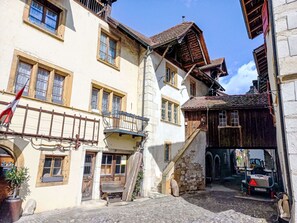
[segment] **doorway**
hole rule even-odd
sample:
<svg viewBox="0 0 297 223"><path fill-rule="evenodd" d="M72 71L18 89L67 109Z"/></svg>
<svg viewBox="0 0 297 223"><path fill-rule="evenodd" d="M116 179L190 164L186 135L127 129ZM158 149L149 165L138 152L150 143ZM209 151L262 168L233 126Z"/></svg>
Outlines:
<svg viewBox="0 0 297 223"><path fill-rule="evenodd" d="M85 157L84 168L82 186L82 199L83 201L92 199L93 188L94 176L94 169L95 163L96 153L92 152L86 152Z"/></svg>
<svg viewBox="0 0 297 223"><path fill-rule="evenodd" d="M13 157L8 151L1 147L0 148L0 205L5 198L8 197L10 191L8 183L5 180L5 172L11 168L12 168L15 163L15 161Z"/></svg>
<svg viewBox="0 0 297 223"><path fill-rule="evenodd" d="M206 169L206 181L207 185L209 183L211 183L212 179L213 165L213 161L212 154L208 152L209 153L206 153L205 161Z"/></svg>

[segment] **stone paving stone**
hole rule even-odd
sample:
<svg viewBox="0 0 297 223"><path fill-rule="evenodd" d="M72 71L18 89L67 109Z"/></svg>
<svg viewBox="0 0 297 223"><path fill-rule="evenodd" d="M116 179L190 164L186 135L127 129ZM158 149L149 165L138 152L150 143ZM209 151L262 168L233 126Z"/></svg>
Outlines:
<svg viewBox="0 0 297 223"><path fill-rule="evenodd" d="M141 202L132 202L123 206L111 205L109 207L97 208L71 208L40 213L30 216L22 217L17 223L49 223L58 222L62 223L66 222L81 223L112 223L116 222L127 223L166 223L191 222L200 223L204 222L211 223L211 222L218 223L222 222L235 223L262 223L267 222L265 219L252 217L233 210L229 210L216 213L205 209L189 202L182 197L165 196L160 198L145 200Z"/></svg>

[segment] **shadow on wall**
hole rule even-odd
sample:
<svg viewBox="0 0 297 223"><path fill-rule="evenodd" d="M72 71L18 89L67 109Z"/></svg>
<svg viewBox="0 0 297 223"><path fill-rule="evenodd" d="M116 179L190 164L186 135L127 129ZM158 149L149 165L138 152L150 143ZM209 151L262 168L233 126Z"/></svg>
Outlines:
<svg viewBox="0 0 297 223"><path fill-rule="evenodd" d="M185 143L183 142L177 142L179 143L168 144L169 146L169 156L168 154L169 159L167 161L166 156L166 149L165 144L161 145L153 146L148 149L153 158L153 160L157 166L159 171L162 172L170 162L177 154L178 152L182 147Z"/></svg>
<svg viewBox="0 0 297 223"><path fill-rule="evenodd" d="M171 153L170 158L167 162L166 158L168 155L167 148L166 144L152 147L149 148L149 151L152 156L151 167L151 177L154 178L156 183L155 186L159 189L163 186L161 180L164 181L162 174L166 167L173 168L174 172L171 176L177 181L181 193L185 193L190 191L194 191L203 190L205 187L205 163L204 159L205 153L205 149L200 146L202 140L201 136L196 136L194 140L187 146L185 142L181 143L168 144L171 149ZM169 171L166 175L170 177L171 171ZM168 187L167 182L168 178L166 176L166 188ZM180 149L182 149L183 153L179 153ZM154 165L159 168L154 168ZM158 177L158 172L160 174ZM174 165L171 167L169 166Z"/></svg>

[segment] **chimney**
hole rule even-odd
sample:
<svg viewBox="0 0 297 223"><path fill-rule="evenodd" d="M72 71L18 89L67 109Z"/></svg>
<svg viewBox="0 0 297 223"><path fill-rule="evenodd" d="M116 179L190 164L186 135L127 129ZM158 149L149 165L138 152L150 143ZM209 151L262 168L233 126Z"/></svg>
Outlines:
<svg viewBox="0 0 297 223"><path fill-rule="evenodd" d="M182 22L185 22L185 16L182 16Z"/></svg>

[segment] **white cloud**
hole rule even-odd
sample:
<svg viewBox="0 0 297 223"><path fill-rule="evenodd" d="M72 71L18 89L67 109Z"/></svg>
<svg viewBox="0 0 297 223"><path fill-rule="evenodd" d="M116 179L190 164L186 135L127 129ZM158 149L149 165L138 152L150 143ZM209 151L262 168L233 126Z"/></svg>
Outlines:
<svg viewBox="0 0 297 223"><path fill-rule="evenodd" d="M194 2L198 1L196 0L182 0L182 1L185 5L186 7L190 8Z"/></svg>
<svg viewBox="0 0 297 223"><path fill-rule="evenodd" d="M225 88L227 94L232 94L230 95L239 94L245 94L249 89L249 88L252 84L252 80L256 80L257 78L257 72L254 61L250 61L249 63L243 65L238 69L236 74L235 74L230 78L226 77L221 79L220 81L221 85Z"/></svg>

